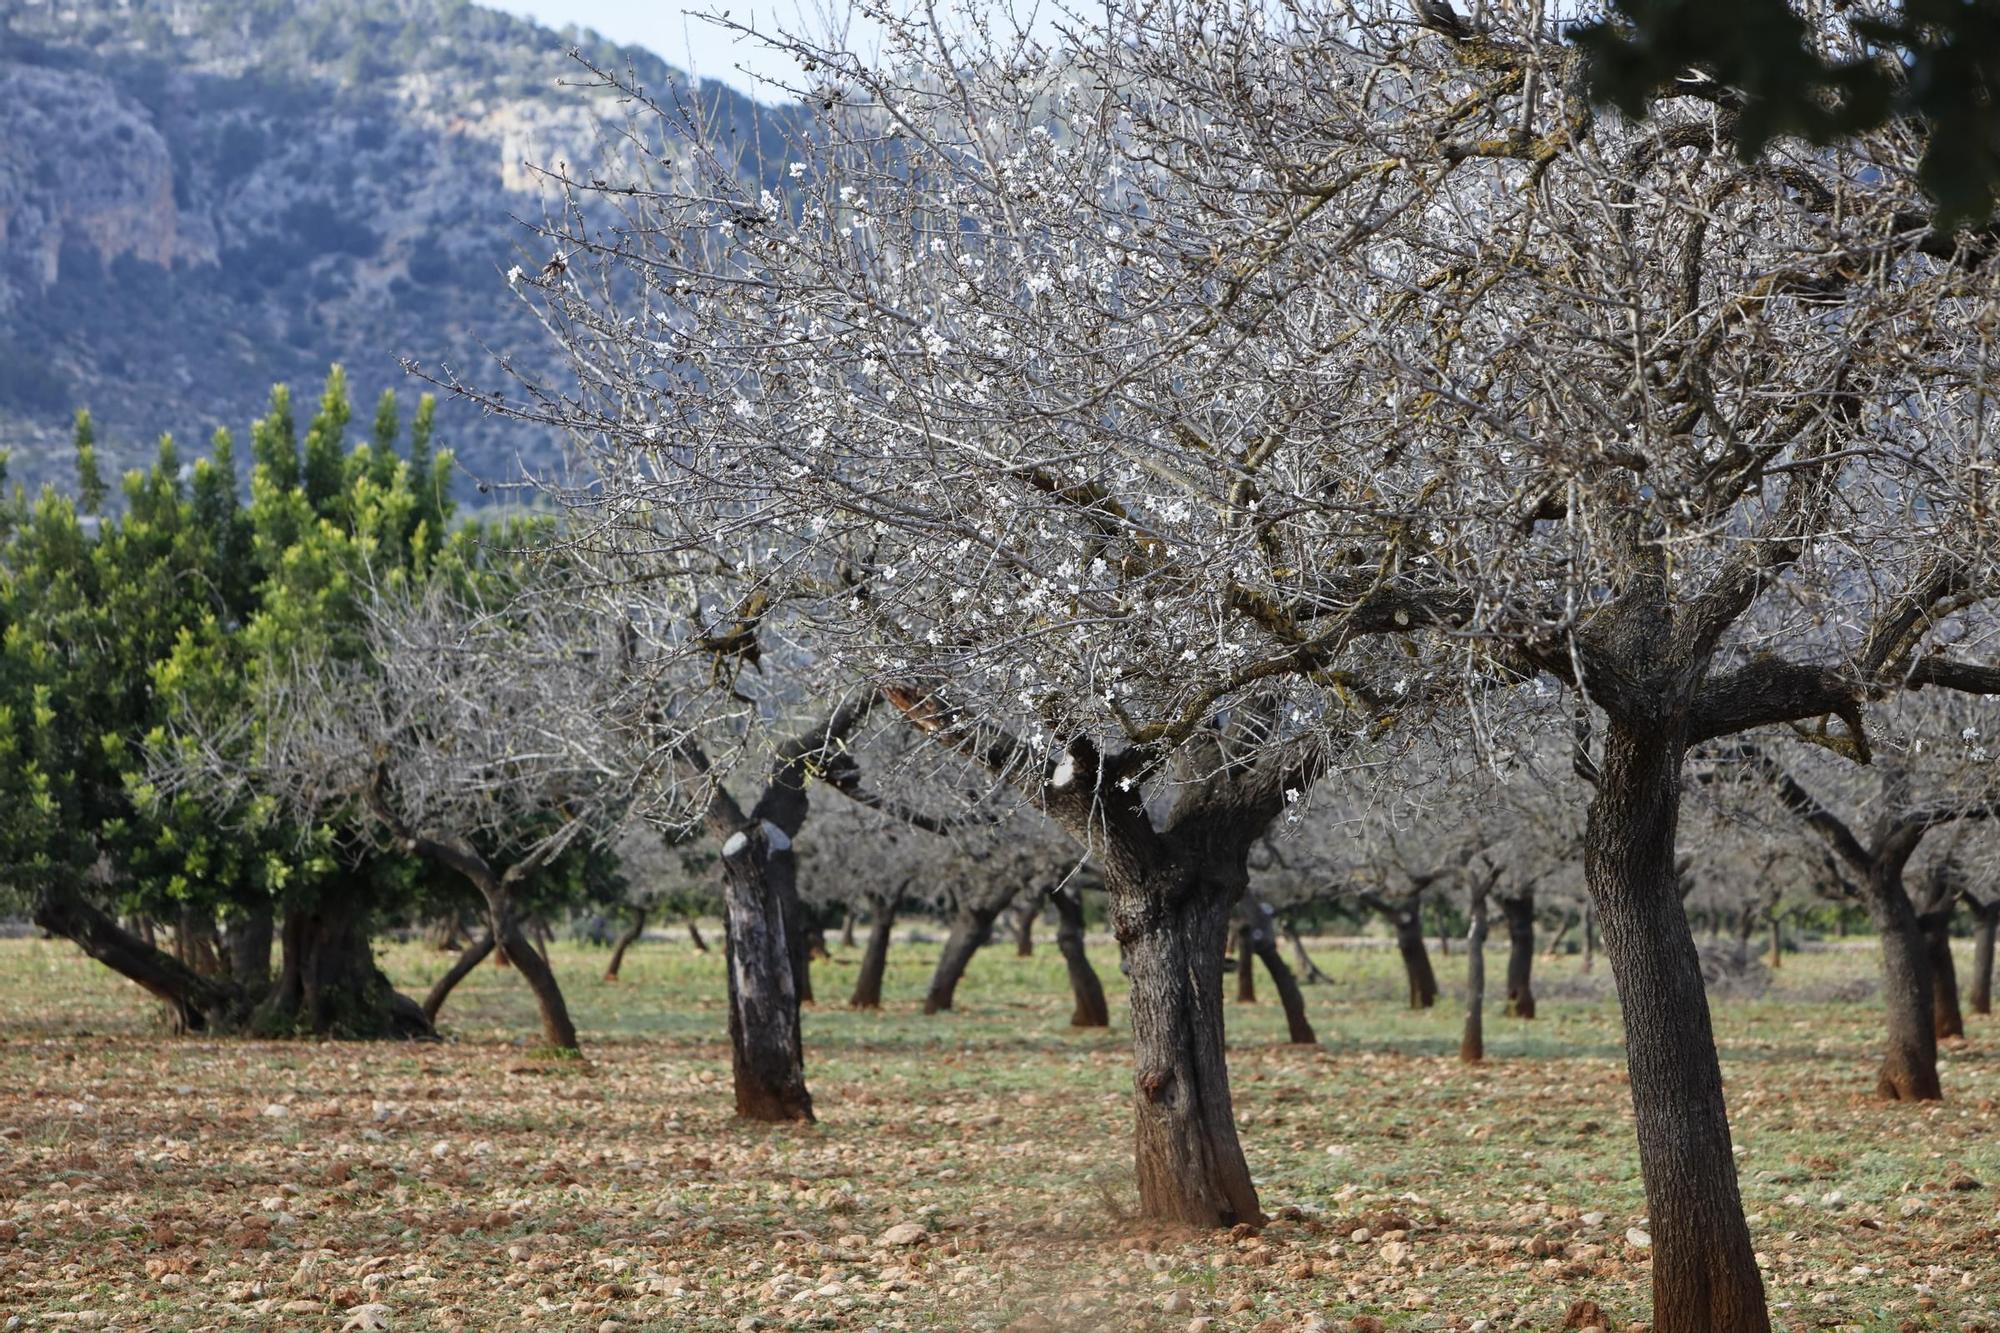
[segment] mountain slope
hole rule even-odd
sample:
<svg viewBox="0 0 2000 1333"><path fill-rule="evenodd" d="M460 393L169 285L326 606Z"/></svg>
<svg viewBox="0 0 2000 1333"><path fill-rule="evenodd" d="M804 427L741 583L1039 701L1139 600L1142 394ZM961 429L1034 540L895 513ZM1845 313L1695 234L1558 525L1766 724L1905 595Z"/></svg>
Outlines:
<svg viewBox="0 0 2000 1333"><path fill-rule="evenodd" d="M562 34L457 0L17 0L0 8L0 446L12 449L11 474L32 482L65 474L70 410L90 406L109 451L122 465L151 454L151 436L164 429L191 441L256 415L273 381L292 381L309 394L331 361L343 361L363 402L384 387L417 388L397 365L401 356L493 384L498 353L537 373L555 370L544 337L513 301L502 274L514 263L539 262L518 219L539 216L546 202L527 163L595 162L600 128L621 115L611 100L558 84L583 73L565 54L575 44L600 63L631 71L658 96L680 83L653 55L571 31ZM440 406L441 435L473 473L499 478L554 455L554 440L449 403ZM717 83L691 93L735 134L748 160L773 152L789 113L759 106Z"/></svg>

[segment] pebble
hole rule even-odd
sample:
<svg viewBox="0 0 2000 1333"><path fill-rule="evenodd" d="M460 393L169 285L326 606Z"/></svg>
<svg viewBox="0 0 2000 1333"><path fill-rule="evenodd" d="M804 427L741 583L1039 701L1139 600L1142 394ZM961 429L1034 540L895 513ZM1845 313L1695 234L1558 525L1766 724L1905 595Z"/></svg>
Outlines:
<svg viewBox="0 0 2000 1333"><path fill-rule="evenodd" d="M926 1239L929 1233L921 1224L913 1222L904 1222L892 1226L878 1236L875 1241L876 1246L885 1248L914 1246Z"/></svg>
<svg viewBox="0 0 2000 1333"><path fill-rule="evenodd" d="M1636 1248L1644 1249L1651 1247L1652 1239L1649 1233L1641 1229L1634 1227L1627 1230L1625 1237L1628 1244Z"/></svg>

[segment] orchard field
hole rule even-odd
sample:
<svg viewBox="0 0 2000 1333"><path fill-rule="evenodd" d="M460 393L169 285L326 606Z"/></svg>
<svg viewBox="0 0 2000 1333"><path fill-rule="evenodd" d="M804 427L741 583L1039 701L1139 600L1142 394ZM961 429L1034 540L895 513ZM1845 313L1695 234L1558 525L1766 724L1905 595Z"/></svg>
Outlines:
<svg viewBox="0 0 2000 1333"><path fill-rule="evenodd" d="M550 1057L520 1040L535 1028L532 998L513 974L485 965L451 997L441 1044L163 1040L149 1000L62 941L0 941L0 1322L8 1328L1084 1329L1237 1331L1645 1327L1648 1243L1616 1012L1604 966L1586 975L1575 956L1538 963L1541 1016L1529 1023L1488 1013L1486 1064L1458 1062L1457 948L1437 961L1447 994L1433 1011L1408 1012L1394 950L1317 941L1314 952L1336 981L1306 988L1320 1047L1288 1047L1276 1003L1228 1007L1230 1061L1240 1130L1271 1224L1259 1232L1172 1234L1132 1220L1130 1050L1115 946L1093 935L1097 967L1113 991L1111 1031L1071 1031L1061 960L1045 940L1029 959L997 946L980 952L951 1013L925 1017L919 1002L935 945L898 936L880 1014L844 1008L858 953L844 949L814 967L821 1003L804 1022L817 1125L761 1126L732 1118L721 956L657 934L632 951L620 983L602 983L603 951L558 944L553 959L588 1043L587 1059ZM1860 941L1788 956L1761 997L1713 999L1743 1190L1777 1325L1786 1329L2000 1329L2000 1060L1987 1016L1943 1053L1943 1104L1887 1105L1873 1096L1881 1020L1872 947ZM401 989L421 994L447 957L407 943L385 948L383 963Z"/></svg>

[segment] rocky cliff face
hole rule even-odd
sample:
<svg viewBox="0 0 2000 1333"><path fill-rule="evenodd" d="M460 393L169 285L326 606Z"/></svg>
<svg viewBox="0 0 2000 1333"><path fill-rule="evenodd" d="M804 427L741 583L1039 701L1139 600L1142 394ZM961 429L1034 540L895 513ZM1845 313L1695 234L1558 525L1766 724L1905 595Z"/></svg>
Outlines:
<svg viewBox="0 0 2000 1333"><path fill-rule="evenodd" d="M90 406L114 457L136 462L160 430L201 439L218 426L242 427L279 379L309 387L338 359L361 394L410 384L399 357L491 382L497 354L536 374L559 374L539 332L512 301L502 274L514 263L542 262L527 228L546 203L535 164L597 162L602 128L623 114L610 100L556 85L580 73L566 52L574 44L664 92L676 76L653 57L571 32L561 34L456 0L16 0L0 6L0 446L13 450L11 473L32 483L67 469L67 423L73 407ZM556 441L446 405L440 427L473 472L502 477L555 456ZM710 84L697 91L752 144L774 145L789 117Z"/></svg>

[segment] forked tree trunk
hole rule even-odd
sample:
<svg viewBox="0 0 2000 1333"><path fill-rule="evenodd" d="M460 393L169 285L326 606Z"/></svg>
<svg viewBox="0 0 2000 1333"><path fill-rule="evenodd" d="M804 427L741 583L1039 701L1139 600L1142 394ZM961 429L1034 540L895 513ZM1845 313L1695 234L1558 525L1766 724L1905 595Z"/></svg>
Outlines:
<svg viewBox="0 0 2000 1333"><path fill-rule="evenodd" d="M552 1052L573 1053L580 1049L576 1031L551 965L545 953L537 948L508 912L496 910L490 919L493 935L535 997L542 1026L545 1044Z"/></svg>
<svg viewBox="0 0 2000 1333"><path fill-rule="evenodd" d="M1878 864L1870 877L1870 912L1880 940L1887 1041L1877 1085L1878 1096L1895 1101L1933 1101L1942 1099L1937 1060L1933 986L1929 949L1922 926L1902 884L1900 866Z"/></svg>
<svg viewBox="0 0 2000 1333"><path fill-rule="evenodd" d="M1041 893L1037 890L1029 889L1018 907L1014 924L1015 932L1016 956L1024 958L1031 957L1034 951L1034 939L1033 928L1040 909Z"/></svg>
<svg viewBox="0 0 2000 1333"><path fill-rule="evenodd" d="M1292 949L1303 984L1310 985L1330 981L1330 977L1321 970L1310 956L1299 933L1293 924L1288 920L1282 925L1283 932Z"/></svg>
<svg viewBox="0 0 2000 1333"><path fill-rule="evenodd" d="M495 949L491 931L482 933L464 948L444 975L433 985L421 1005L425 1015L434 1025L443 1005L454 990Z"/></svg>
<svg viewBox="0 0 2000 1333"><path fill-rule="evenodd" d="M433 1033L431 1022L417 1003L396 991L374 962L366 914L342 903L323 903L311 908L296 908L286 913L283 926L283 964L278 980L251 1020L258 1030L273 1034L309 1033L318 1036L357 1037L430 1037Z"/></svg>
<svg viewBox="0 0 2000 1333"><path fill-rule="evenodd" d="M1084 927L1084 917L1080 893L1073 889L1063 889L1052 895L1058 921L1056 941L1059 951L1064 959L1074 1002L1070 1026L1080 1028L1109 1027L1108 1005L1102 984L1087 954Z"/></svg>
<svg viewBox="0 0 2000 1333"><path fill-rule="evenodd" d="M1509 944L1506 1014L1511 1017L1534 1019L1536 1012L1535 999L1532 990L1532 971L1534 960L1535 903L1532 889L1513 896L1500 898L1501 906L1507 924Z"/></svg>
<svg viewBox="0 0 2000 1333"><path fill-rule="evenodd" d="M32 915L37 927L76 943L87 955L142 987L166 1005L170 1026L177 1032L228 1032L240 1026L245 1016L245 995L235 983L202 976L173 956L121 927L118 922L69 885L42 888L35 898Z"/></svg>
<svg viewBox="0 0 2000 1333"><path fill-rule="evenodd" d="M1235 1001L1240 1004L1256 1004L1255 976L1253 962L1253 952L1249 937L1252 929L1246 924L1238 926L1234 934L1235 988Z"/></svg>
<svg viewBox="0 0 2000 1333"><path fill-rule="evenodd" d="M614 943L612 952L604 974L604 981L613 982L618 981L624 959L628 950L643 934L647 923L648 913L644 907L634 906L631 910L632 915L630 923Z"/></svg>
<svg viewBox="0 0 2000 1333"><path fill-rule="evenodd" d="M1236 1131L1224 1058L1222 960L1231 911L1241 886L1207 883L1187 867L1160 868L1152 879L1120 882L1116 858L1107 858L1105 870L1113 924L1130 972L1130 1011L1135 1061L1135 1156L1141 1215L1147 1220L1213 1228L1264 1220Z"/></svg>
<svg viewBox="0 0 2000 1333"><path fill-rule="evenodd" d="M874 903L867 946L861 960L854 989L849 1004L851 1008L872 1010L881 1008L884 976L896 916L897 902L891 899Z"/></svg>
<svg viewBox="0 0 2000 1333"><path fill-rule="evenodd" d="M977 901L961 905L954 918L927 991L924 1012L928 1014L950 1011L954 1008L956 990L977 950L990 941L993 927L1005 904L1005 900L993 905Z"/></svg>
<svg viewBox="0 0 2000 1333"><path fill-rule="evenodd" d="M1768 1333L1771 1324L1741 1202L1718 1061L1699 961L1678 890L1675 857L1683 742L1657 725L1635 725L1614 719L1608 727L1585 839L1586 876L1619 992L1652 1244L1653 1328L1656 1333Z"/></svg>
<svg viewBox="0 0 2000 1333"><path fill-rule="evenodd" d="M1300 1045L1317 1045L1317 1037L1308 1017L1302 992L1293 973L1282 957L1268 910L1253 900L1248 910L1264 915L1263 923L1249 926L1244 935L1249 952L1242 958L1242 966L1248 971L1253 956L1262 962L1278 994L1287 1020L1289 1042Z"/></svg>
<svg viewBox="0 0 2000 1333"><path fill-rule="evenodd" d="M1485 981L1484 947L1489 934L1486 892L1475 883L1470 905L1470 922L1467 939L1466 984L1466 1012L1460 1050L1461 1062L1478 1063L1483 1061L1483 1008Z"/></svg>
<svg viewBox="0 0 2000 1333"><path fill-rule="evenodd" d="M1950 923L1954 904L1948 901L1942 909L1923 914L1921 921L1925 935L1927 956L1932 973L1933 1023L1935 1037L1939 1040L1964 1037L1964 1021L1960 1003L1955 964L1951 944Z"/></svg>
<svg viewBox="0 0 2000 1333"><path fill-rule="evenodd" d="M1996 932L2000 930L2000 898L1990 903L1974 902L1969 904L1974 916L1974 949L1968 999L1972 1012L1988 1016L1992 1011L1991 998Z"/></svg>
<svg viewBox="0 0 2000 1333"><path fill-rule="evenodd" d="M274 937L274 914L268 904L260 904L230 917L224 931L229 976L253 999L260 998L270 985Z"/></svg>
<svg viewBox="0 0 2000 1333"><path fill-rule="evenodd" d="M1428 955L1419 912L1413 905L1409 910L1397 913L1394 921L1397 945L1406 972L1410 1009L1426 1009L1434 1006L1438 993L1438 983Z"/></svg>
<svg viewBox="0 0 2000 1333"><path fill-rule="evenodd" d="M738 1117L762 1121L810 1121L815 1117L805 1082L793 946L786 936L785 890L796 869L789 843L774 850L768 836L774 826L761 823L734 833L723 843L725 945L734 1090Z"/></svg>

